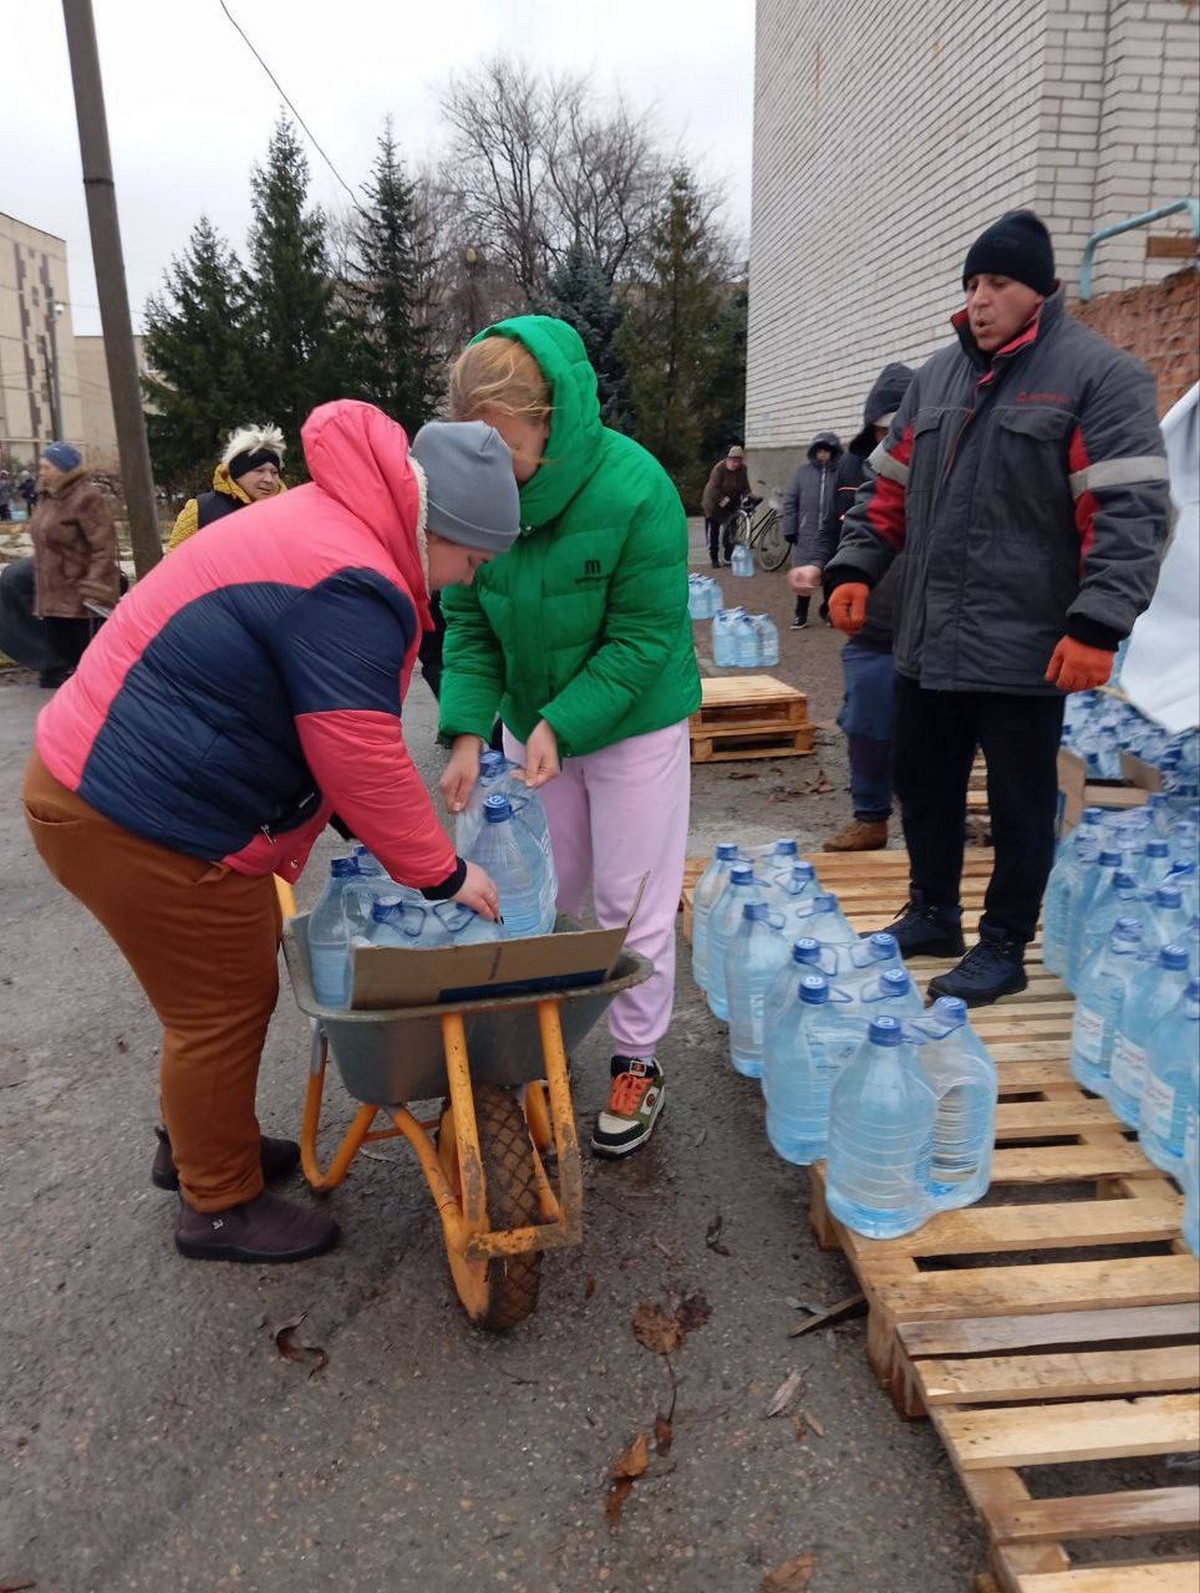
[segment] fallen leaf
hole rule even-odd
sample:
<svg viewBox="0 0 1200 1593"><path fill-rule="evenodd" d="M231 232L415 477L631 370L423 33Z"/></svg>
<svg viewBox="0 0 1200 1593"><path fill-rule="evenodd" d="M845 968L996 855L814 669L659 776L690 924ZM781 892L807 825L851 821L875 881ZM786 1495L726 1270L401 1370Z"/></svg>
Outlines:
<svg viewBox="0 0 1200 1593"><path fill-rule="evenodd" d="M816 1567L815 1555L803 1554L782 1564L764 1575L761 1585L761 1593L804 1593L810 1586Z"/></svg>
<svg viewBox="0 0 1200 1593"><path fill-rule="evenodd" d="M823 1438L825 1435L825 1429L822 1423L808 1411L804 1411L803 1415L808 1427L819 1437Z"/></svg>
<svg viewBox="0 0 1200 1593"><path fill-rule="evenodd" d="M804 1379L803 1372L794 1369L779 1387L764 1414L764 1419L775 1417L784 1413L803 1385Z"/></svg>
<svg viewBox="0 0 1200 1593"><path fill-rule="evenodd" d="M655 1452L662 1457L669 1453L673 1440L673 1424L669 1418L660 1412L656 1415L654 1427L654 1442Z"/></svg>
<svg viewBox="0 0 1200 1593"><path fill-rule="evenodd" d="M642 1345L653 1353L666 1355L678 1347L683 1337L683 1330L678 1320L672 1316L668 1316L656 1302L646 1299L638 1307L632 1323L634 1335Z"/></svg>
<svg viewBox="0 0 1200 1593"><path fill-rule="evenodd" d="M610 1483L605 1500L605 1513L610 1529L615 1531L619 1528L625 1502L633 1487L632 1479L622 1478Z"/></svg>
<svg viewBox="0 0 1200 1593"><path fill-rule="evenodd" d="M708 1131L707 1126L703 1126L694 1142L694 1148L700 1148L706 1140Z"/></svg>
<svg viewBox="0 0 1200 1593"><path fill-rule="evenodd" d="M644 1475L649 1463L649 1444L646 1432L639 1432L634 1439L614 1462L610 1472L610 1480L630 1479L634 1480Z"/></svg>
<svg viewBox="0 0 1200 1593"><path fill-rule="evenodd" d="M709 1224L705 1238L706 1246L715 1253L727 1257L731 1254L727 1247L719 1240L723 1227L723 1216L718 1212Z"/></svg>
<svg viewBox="0 0 1200 1593"><path fill-rule="evenodd" d="M675 1314L676 1320L684 1334L689 1333L705 1325L711 1317L712 1309L704 1294L698 1291L683 1298Z"/></svg>
<svg viewBox="0 0 1200 1593"><path fill-rule="evenodd" d="M805 1322L789 1330L788 1337L797 1337L808 1333L818 1328L846 1318L866 1309L865 1294L857 1293L838 1302L824 1310L820 1311Z"/></svg>
<svg viewBox="0 0 1200 1593"><path fill-rule="evenodd" d="M311 1378L324 1369L330 1359L327 1352L321 1347L302 1342L295 1337L296 1331L306 1318L307 1313L303 1312L295 1320L284 1324L274 1330L273 1337L277 1350L283 1358L300 1363L311 1359L313 1363L307 1375Z"/></svg>
<svg viewBox="0 0 1200 1593"><path fill-rule="evenodd" d="M793 1423L795 1434L797 1441L804 1442L807 1436L807 1426L803 1414L796 1414L793 1418Z"/></svg>
<svg viewBox="0 0 1200 1593"><path fill-rule="evenodd" d="M7 1581L0 1583L0 1593L27 1593L27 1590L35 1589L38 1585L34 1580L13 1582Z"/></svg>
<svg viewBox="0 0 1200 1593"><path fill-rule="evenodd" d="M732 781L744 781L757 780L759 776L758 772L748 771L732 772L726 777Z"/></svg>

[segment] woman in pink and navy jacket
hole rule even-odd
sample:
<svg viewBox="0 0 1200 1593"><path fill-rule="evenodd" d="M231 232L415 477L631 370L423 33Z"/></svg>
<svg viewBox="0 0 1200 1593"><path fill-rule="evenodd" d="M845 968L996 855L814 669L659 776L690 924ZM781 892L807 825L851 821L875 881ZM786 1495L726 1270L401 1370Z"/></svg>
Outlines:
<svg viewBox="0 0 1200 1593"><path fill-rule="evenodd" d="M109 930L164 1025L161 1087L169 1181L182 1189L175 1244L189 1257L260 1261L298 1260L330 1248L338 1229L324 1214L264 1192L264 1181L294 1169L298 1146L260 1136L254 1106L261 1051L277 994L279 914L272 874L294 881L334 810L395 877L434 898L454 898L494 918L499 907L493 881L457 856L405 746L400 712L435 588L471 580L477 567L508 548L519 533L519 504L509 451L496 432L479 423L433 423L409 444L401 427L371 405L341 400L314 411L302 432L311 483L230 516L179 548L123 599L71 678L40 716L23 799L36 846L55 876Z"/></svg>

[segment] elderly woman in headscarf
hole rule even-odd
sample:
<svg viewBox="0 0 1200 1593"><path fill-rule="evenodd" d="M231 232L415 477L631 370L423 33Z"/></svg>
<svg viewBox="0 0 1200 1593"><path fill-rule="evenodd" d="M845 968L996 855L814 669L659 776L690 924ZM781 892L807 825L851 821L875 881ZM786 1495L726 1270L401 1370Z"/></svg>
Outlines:
<svg viewBox="0 0 1200 1593"><path fill-rule="evenodd" d="M112 509L103 492L88 479L80 451L67 441L53 441L40 456L38 476L39 496L28 527L33 545L34 615L44 625L48 648L58 662L41 673L40 684L56 688L72 674L95 631L97 617L115 606L120 595L117 537Z"/></svg>
<svg viewBox="0 0 1200 1593"><path fill-rule="evenodd" d="M282 432L272 426L244 426L231 434L213 476L212 489L187 502L179 513L166 549L171 552L199 529L251 503L273 497L287 489L280 476L285 445Z"/></svg>

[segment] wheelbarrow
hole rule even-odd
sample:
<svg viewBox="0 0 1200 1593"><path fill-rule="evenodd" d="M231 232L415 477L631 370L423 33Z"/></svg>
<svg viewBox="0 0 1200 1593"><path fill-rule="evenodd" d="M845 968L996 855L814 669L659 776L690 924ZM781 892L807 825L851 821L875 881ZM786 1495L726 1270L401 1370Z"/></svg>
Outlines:
<svg viewBox="0 0 1200 1593"><path fill-rule="evenodd" d="M342 1182L357 1152L368 1143L404 1136L418 1158L440 1216L453 1284L471 1322L491 1331L509 1330L536 1307L543 1251L579 1243L582 1229L582 1174L566 1057L581 1043L617 993L643 982L653 970L646 958L624 949L604 982L412 1007L357 1011L322 1007L314 994L307 941L308 915L288 918L283 931L284 954L297 1004L312 1020L313 1040L301 1137L302 1168L313 1189L327 1192ZM317 1145L327 1064L331 1053L346 1091L361 1104L327 1168L321 1169ZM419 1118L410 1104L442 1099L440 1112Z"/></svg>

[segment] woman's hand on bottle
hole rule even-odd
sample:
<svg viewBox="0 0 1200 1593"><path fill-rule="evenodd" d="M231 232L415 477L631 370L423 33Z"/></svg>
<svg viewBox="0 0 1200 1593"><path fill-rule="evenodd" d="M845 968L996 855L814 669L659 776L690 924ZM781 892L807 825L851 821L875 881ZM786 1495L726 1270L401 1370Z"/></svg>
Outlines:
<svg viewBox="0 0 1200 1593"><path fill-rule="evenodd" d="M451 899L472 909L481 916L492 921L498 920L500 912L498 887L486 871L476 864L468 861L463 885Z"/></svg>
<svg viewBox="0 0 1200 1593"><path fill-rule="evenodd" d="M481 750L480 738L473 735L463 735L455 739L450 757L440 780L440 789L448 811L452 814L457 814L465 810L471 793L479 779Z"/></svg>
<svg viewBox="0 0 1200 1593"><path fill-rule="evenodd" d="M526 741L524 770L525 782L530 788L536 790L547 783L561 772L561 767L556 734L550 724L543 719L539 721Z"/></svg>

